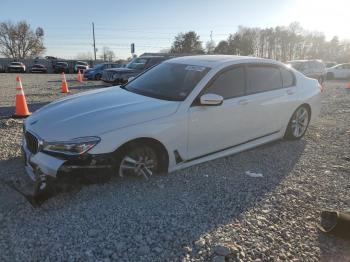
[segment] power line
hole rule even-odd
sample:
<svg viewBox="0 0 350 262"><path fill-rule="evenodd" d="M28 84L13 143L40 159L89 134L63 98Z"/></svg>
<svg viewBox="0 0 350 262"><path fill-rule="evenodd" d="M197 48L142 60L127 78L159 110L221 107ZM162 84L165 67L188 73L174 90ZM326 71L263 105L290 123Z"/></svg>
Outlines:
<svg viewBox="0 0 350 262"><path fill-rule="evenodd" d="M93 42L94 54L95 62L96 60L96 53L95 38L94 24L92 21L92 26L93 38Z"/></svg>

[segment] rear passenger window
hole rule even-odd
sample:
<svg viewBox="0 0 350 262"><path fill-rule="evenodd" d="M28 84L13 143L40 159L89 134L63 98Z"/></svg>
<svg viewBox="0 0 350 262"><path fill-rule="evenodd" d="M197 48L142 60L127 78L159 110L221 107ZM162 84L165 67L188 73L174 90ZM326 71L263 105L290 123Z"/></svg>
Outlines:
<svg viewBox="0 0 350 262"><path fill-rule="evenodd" d="M280 71L277 67L269 66L254 66L252 65L247 67L247 80L248 78L247 94L251 94L268 91L274 90L282 88L282 80Z"/></svg>
<svg viewBox="0 0 350 262"><path fill-rule="evenodd" d="M288 87L296 85L294 84L295 80L294 76L292 72L284 68L280 68L281 73L282 77L283 87Z"/></svg>
<svg viewBox="0 0 350 262"><path fill-rule="evenodd" d="M225 99L232 98L240 96L243 96L245 93L245 79L244 68L242 67L236 67L225 71L218 76L205 92L206 93L213 93L221 96Z"/></svg>

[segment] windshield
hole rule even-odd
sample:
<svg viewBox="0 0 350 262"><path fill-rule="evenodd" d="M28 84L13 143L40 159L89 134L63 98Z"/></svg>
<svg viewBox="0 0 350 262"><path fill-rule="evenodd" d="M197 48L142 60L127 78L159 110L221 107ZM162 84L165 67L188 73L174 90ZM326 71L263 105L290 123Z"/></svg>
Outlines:
<svg viewBox="0 0 350 262"><path fill-rule="evenodd" d="M57 62L57 65L63 66L67 66L68 64L64 62Z"/></svg>
<svg viewBox="0 0 350 262"><path fill-rule="evenodd" d="M133 60L126 66L126 67L130 69L143 69L145 66L148 60L143 58L137 58Z"/></svg>
<svg viewBox="0 0 350 262"><path fill-rule="evenodd" d="M147 96L165 100L178 101L183 101L189 94L197 84L207 73L211 69L206 67L182 64L171 63L163 63L156 66L124 86L123 88L129 91Z"/></svg>
<svg viewBox="0 0 350 262"><path fill-rule="evenodd" d="M12 62L11 65L21 65L21 63L17 62Z"/></svg>
<svg viewBox="0 0 350 262"><path fill-rule="evenodd" d="M85 62L76 62L77 65L87 65L87 63Z"/></svg>
<svg viewBox="0 0 350 262"><path fill-rule="evenodd" d="M93 69L99 69L103 67L105 65L103 64L98 64L94 66Z"/></svg>

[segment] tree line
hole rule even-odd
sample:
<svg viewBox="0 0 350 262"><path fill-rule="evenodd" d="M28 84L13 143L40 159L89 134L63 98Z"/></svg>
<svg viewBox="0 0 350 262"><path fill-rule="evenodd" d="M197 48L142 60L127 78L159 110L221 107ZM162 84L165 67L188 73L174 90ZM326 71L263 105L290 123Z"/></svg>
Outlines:
<svg viewBox="0 0 350 262"><path fill-rule="evenodd" d="M340 41L338 37L334 36L330 41L327 41L324 34L319 32L310 32L302 28L299 23L295 22L286 27L282 26L277 26L273 28L264 28L239 26L237 32L230 34L226 40L220 41L217 45L212 41L208 41L205 48L204 48L199 36L193 31L185 33L179 33L175 38L170 50L171 53L200 54L225 54L234 55L253 56L273 59L283 61L299 59L321 59L325 61L350 62L350 41Z"/></svg>
<svg viewBox="0 0 350 262"><path fill-rule="evenodd" d="M249 27L239 26L237 32L228 35L227 39L221 41L216 44L213 40L206 42L204 47L199 35L196 32L192 31L176 35L169 51L170 53L189 54L224 54L250 56L263 57L283 61L298 59L321 59L325 61L334 61L339 63L346 62L350 62L350 40L346 40L340 41L338 37L334 36L331 40L327 41L324 34L320 32L311 32L303 29L299 23L295 22L287 26L279 26L268 28ZM43 46L44 37L44 30L40 27L32 29L29 24L24 21L13 23L9 21L7 22L0 22L0 55L15 59L32 58L41 54L47 49ZM114 53L109 47L103 47L102 51L101 58L105 60L112 60L116 57Z"/></svg>

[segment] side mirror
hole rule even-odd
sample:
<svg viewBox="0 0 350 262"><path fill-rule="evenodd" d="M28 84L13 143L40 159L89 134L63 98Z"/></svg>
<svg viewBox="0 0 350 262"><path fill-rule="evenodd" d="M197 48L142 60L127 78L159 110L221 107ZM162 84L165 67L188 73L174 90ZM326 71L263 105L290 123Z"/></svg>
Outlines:
<svg viewBox="0 0 350 262"><path fill-rule="evenodd" d="M217 106L222 104L224 99L223 98L222 96L214 94L208 93L209 94L205 94L200 97L200 103L201 105L210 106Z"/></svg>
<svg viewBox="0 0 350 262"><path fill-rule="evenodd" d="M133 77L129 77L128 79L128 82L132 81L135 77L131 76Z"/></svg>

